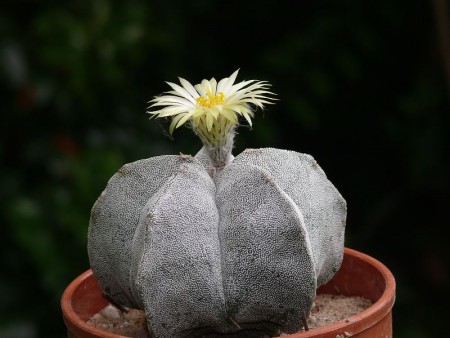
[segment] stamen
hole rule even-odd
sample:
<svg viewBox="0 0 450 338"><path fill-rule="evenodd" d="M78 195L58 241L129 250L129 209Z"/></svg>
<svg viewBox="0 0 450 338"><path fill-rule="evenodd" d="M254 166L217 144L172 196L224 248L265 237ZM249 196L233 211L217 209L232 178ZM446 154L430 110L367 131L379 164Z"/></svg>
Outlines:
<svg viewBox="0 0 450 338"><path fill-rule="evenodd" d="M201 96L196 99L197 105L198 105L204 108L211 108L217 105L219 105L223 104L225 98L224 97L224 93L222 92L218 92L215 96L211 93L209 93L205 96Z"/></svg>

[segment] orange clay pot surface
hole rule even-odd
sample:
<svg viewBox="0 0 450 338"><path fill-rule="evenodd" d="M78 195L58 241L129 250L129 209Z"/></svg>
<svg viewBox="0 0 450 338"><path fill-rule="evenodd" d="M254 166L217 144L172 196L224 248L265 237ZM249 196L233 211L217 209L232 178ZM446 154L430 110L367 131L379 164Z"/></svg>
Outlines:
<svg viewBox="0 0 450 338"><path fill-rule="evenodd" d="M392 309L395 299L395 281L391 272L380 262L369 256L354 250L345 248L342 266L332 280L318 289L318 293L339 294L350 296L360 296L371 300L374 304L367 309L345 320L332 325L286 336L284 337L295 338L317 337L326 338L339 338L352 337L365 338L369 337L386 338L392 337ZM79 276L68 286L63 294L61 303L64 321L67 327L69 338L89 338L96 337L119 338L124 336L113 334L91 326L86 323L90 317L108 305L108 301L104 297L90 269Z"/></svg>

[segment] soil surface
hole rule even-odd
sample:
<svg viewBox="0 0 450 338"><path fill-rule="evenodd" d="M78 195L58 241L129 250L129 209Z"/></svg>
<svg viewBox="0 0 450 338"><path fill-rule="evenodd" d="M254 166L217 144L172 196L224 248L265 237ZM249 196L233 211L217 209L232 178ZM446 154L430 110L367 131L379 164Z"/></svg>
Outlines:
<svg viewBox="0 0 450 338"><path fill-rule="evenodd" d="M360 297L349 297L323 294L319 294L315 299L311 313L308 319L308 325L309 329L321 327L343 321L352 316L368 308L372 303L371 301ZM124 336L136 338L151 338L147 330L145 314L141 310L130 309L126 312L122 312L113 306L109 305L98 313L91 317L87 323L98 328ZM287 336L285 333L280 336Z"/></svg>

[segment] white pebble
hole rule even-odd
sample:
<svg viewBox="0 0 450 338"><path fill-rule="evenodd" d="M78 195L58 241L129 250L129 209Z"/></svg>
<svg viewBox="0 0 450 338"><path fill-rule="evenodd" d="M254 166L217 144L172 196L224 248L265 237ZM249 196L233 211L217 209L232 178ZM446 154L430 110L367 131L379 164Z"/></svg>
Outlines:
<svg viewBox="0 0 450 338"><path fill-rule="evenodd" d="M119 319L120 317L120 312L118 309L111 305L109 305L105 307L101 312L103 316L112 320Z"/></svg>

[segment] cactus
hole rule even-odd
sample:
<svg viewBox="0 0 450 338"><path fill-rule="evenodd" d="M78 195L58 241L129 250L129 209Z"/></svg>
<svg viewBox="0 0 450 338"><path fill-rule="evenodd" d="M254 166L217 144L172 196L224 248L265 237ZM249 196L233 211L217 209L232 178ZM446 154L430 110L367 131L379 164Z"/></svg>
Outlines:
<svg viewBox="0 0 450 338"><path fill-rule="evenodd" d="M295 332L301 329L306 316L310 311L317 287L332 278L342 262L346 211L345 201L312 157L292 151L271 148L249 149L234 157L231 153L238 115L243 116L251 125L252 107L274 102L266 82L252 80L234 84L238 71L218 83L213 79L194 86L180 78L181 86L169 82L173 92L153 99L151 108L165 106L159 110L150 112L154 117L172 117L171 132L188 121L205 146L195 156L181 155L158 156L125 165L111 178L105 190L97 200L92 210L88 238L88 252L93 271L104 292L121 305L145 310L149 332L158 338L179 337L262 337Z"/></svg>

